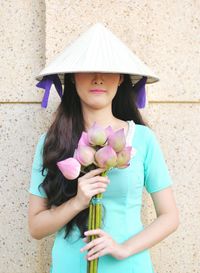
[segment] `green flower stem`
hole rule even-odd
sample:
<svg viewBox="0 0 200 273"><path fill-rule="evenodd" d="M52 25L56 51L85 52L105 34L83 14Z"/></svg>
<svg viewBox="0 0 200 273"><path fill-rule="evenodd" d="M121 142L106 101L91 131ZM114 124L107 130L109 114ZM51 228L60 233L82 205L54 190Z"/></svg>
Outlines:
<svg viewBox="0 0 200 273"><path fill-rule="evenodd" d="M93 262L93 272L91 273L97 273L97 269L98 271L97 266L97 260L99 259L94 259ZM95 238L97 238L96 235Z"/></svg>
<svg viewBox="0 0 200 273"><path fill-rule="evenodd" d="M89 217L88 230L91 230L92 228L92 218L93 210L93 206L90 200L89 211ZM91 236L89 236L89 239L91 239Z"/></svg>
<svg viewBox="0 0 200 273"><path fill-rule="evenodd" d="M92 204L92 229L91 227L92 230L95 229L95 205ZM90 273L94 273L95 272L94 269L95 269L94 266L94 260L88 262L90 262ZM94 240L95 238L95 237L93 234L91 237L91 240Z"/></svg>
<svg viewBox="0 0 200 273"><path fill-rule="evenodd" d="M102 203L99 208L99 222L100 220L99 225L101 229L102 221ZM102 199L102 196L101 197Z"/></svg>
<svg viewBox="0 0 200 273"><path fill-rule="evenodd" d="M92 229L92 225L93 211L93 206L91 201L90 200L89 211L89 217L88 230L91 230ZM87 273L91 273L90 268L90 261L87 261ZM89 243L92 239L92 236L89 236Z"/></svg>
<svg viewBox="0 0 200 273"><path fill-rule="evenodd" d="M96 204L96 229L100 228L99 227L99 208L100 204ZM97 194L97 198L99 198L99 194Z"/></svg>
<svg viewBox="0 0 200 273"><path fill-rule="evenodd" d="M95 209L96 216L95 223L95 229L98 229L99 227L99 208L100 204L96 203L98 204L94 205ZM97 273L98 271L98 258L97 258L93 260L94 264L94 273ZM98 194L94 197L99 198L99 194ZM95 237L96 238L98 238L97 234Z"/></svg>
<svg viewBox="0 0 200 273"><path fill-rule="evenodd" d="M98 203L97 205L96 203L96 229L101 228L101 222L100 213L102 205ZM98 258L94 260L95 264L95 269L94 273L97 273L98 271L98 261L99 259ZM97 197L98 199L102 198L102 194L100 193L96 195L98 196Z"/></svg>
<svg viewBox="0 0 200 273"><path fill-rule="evenodd" d="M89 217L88 228L89 230L101 228L102 218L102 204L96 203L98 204L93 204L91 199L89 207ZM87 262L87 273L98 273L98 258ZM93 197L94 198L102 199L103 195L101 192ZM89 236L89 241L91 241L99 237L96 235L91 235L93 236ZM101 176L106 176L107 174L106 170L105 172L102 173Z"/></svg>

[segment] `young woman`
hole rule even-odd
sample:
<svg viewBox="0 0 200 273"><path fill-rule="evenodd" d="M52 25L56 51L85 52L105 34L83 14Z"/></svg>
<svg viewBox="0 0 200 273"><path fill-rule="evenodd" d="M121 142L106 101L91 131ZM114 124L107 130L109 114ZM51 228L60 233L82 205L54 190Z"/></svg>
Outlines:
<svg viewBox="0 0 200 273"><path fill-rule="evenodd" d="M47 133L41 135L36 150L32 170L31 184L29 190L30 194L29 207L29 227L31 236L38 240L56 232L55 242L52 251L52 258L51 273L87 273L87 261L99 257L98 273L154 273L152 263L148 249L155 245L177 229L178 225L178 214L172 190L172 182L160 146L154 133L144 122L136 104L137 96L136 90L133 86L130 74L104 72L86 72L64 73L64 92L54 120ZM110 125L115 130L124 128L127 140L136 150L136 154L131 160L130 166L124 169L113 168L105 178L101 176L103 169L98 168L83 175L72 181L68 181L57 168L56 162L72 156L82 132L88 130L95 121L104 128ZM97 230L88 230L87 225L90 199L98 193L103 193L103 204L105 211L102 228ZM156 220L147 227L143 227L140 217L143 187L151 194L157 215ZM93 234L97 234L98 238L90 242L86 239Z"/></svg>

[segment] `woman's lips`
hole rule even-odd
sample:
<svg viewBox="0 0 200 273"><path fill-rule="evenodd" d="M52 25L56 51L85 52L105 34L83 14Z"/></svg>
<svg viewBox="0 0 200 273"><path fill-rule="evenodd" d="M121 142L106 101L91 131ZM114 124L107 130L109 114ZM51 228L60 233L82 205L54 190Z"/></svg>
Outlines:
<svg viewBox="0 0 200 273"><path fill-rule="evenodd" d="M103 89L93 89L91 90L90 91L90 92L95 93L105 93L107 91Z"/></svg>

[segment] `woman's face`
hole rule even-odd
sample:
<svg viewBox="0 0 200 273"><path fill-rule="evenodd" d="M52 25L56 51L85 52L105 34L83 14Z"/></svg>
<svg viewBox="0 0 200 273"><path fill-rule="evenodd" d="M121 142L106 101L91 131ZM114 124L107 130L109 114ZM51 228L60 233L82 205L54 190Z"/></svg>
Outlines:
<svg viewBox="0 0 200 273"><path fill-rule="evenodd" d="M112 101L117 91L118 86L120 85L123 80L123 75L118 74L114 73L109 73L90 72L86 73L76 73L74 74L74 78L76 89L81 101L82 105L85 106L91 107L95 109L99 109L108 105L111 104Z"/></svg>

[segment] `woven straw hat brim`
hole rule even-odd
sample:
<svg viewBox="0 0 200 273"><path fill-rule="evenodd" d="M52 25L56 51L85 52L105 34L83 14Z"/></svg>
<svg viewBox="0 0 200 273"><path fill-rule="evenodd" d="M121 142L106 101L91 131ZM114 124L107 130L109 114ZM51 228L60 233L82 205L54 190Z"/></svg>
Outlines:
<svg viewBox="0 0 200 273"><path fill-rule="evenodd" d="M45 76L54 74L58 74L62 83L63 83L64 75L65 73L92 72L111 73L130 74L133 85L144 76L148 77L146 83L153 83L158 81L159 79L150 68L133 53L125 44L108 29L98 22L81 35L72 43L65 48L63 52L56 56L52 62L44 69L40 73L36 78L36 79L40 81L44 75Z"/></svg>

